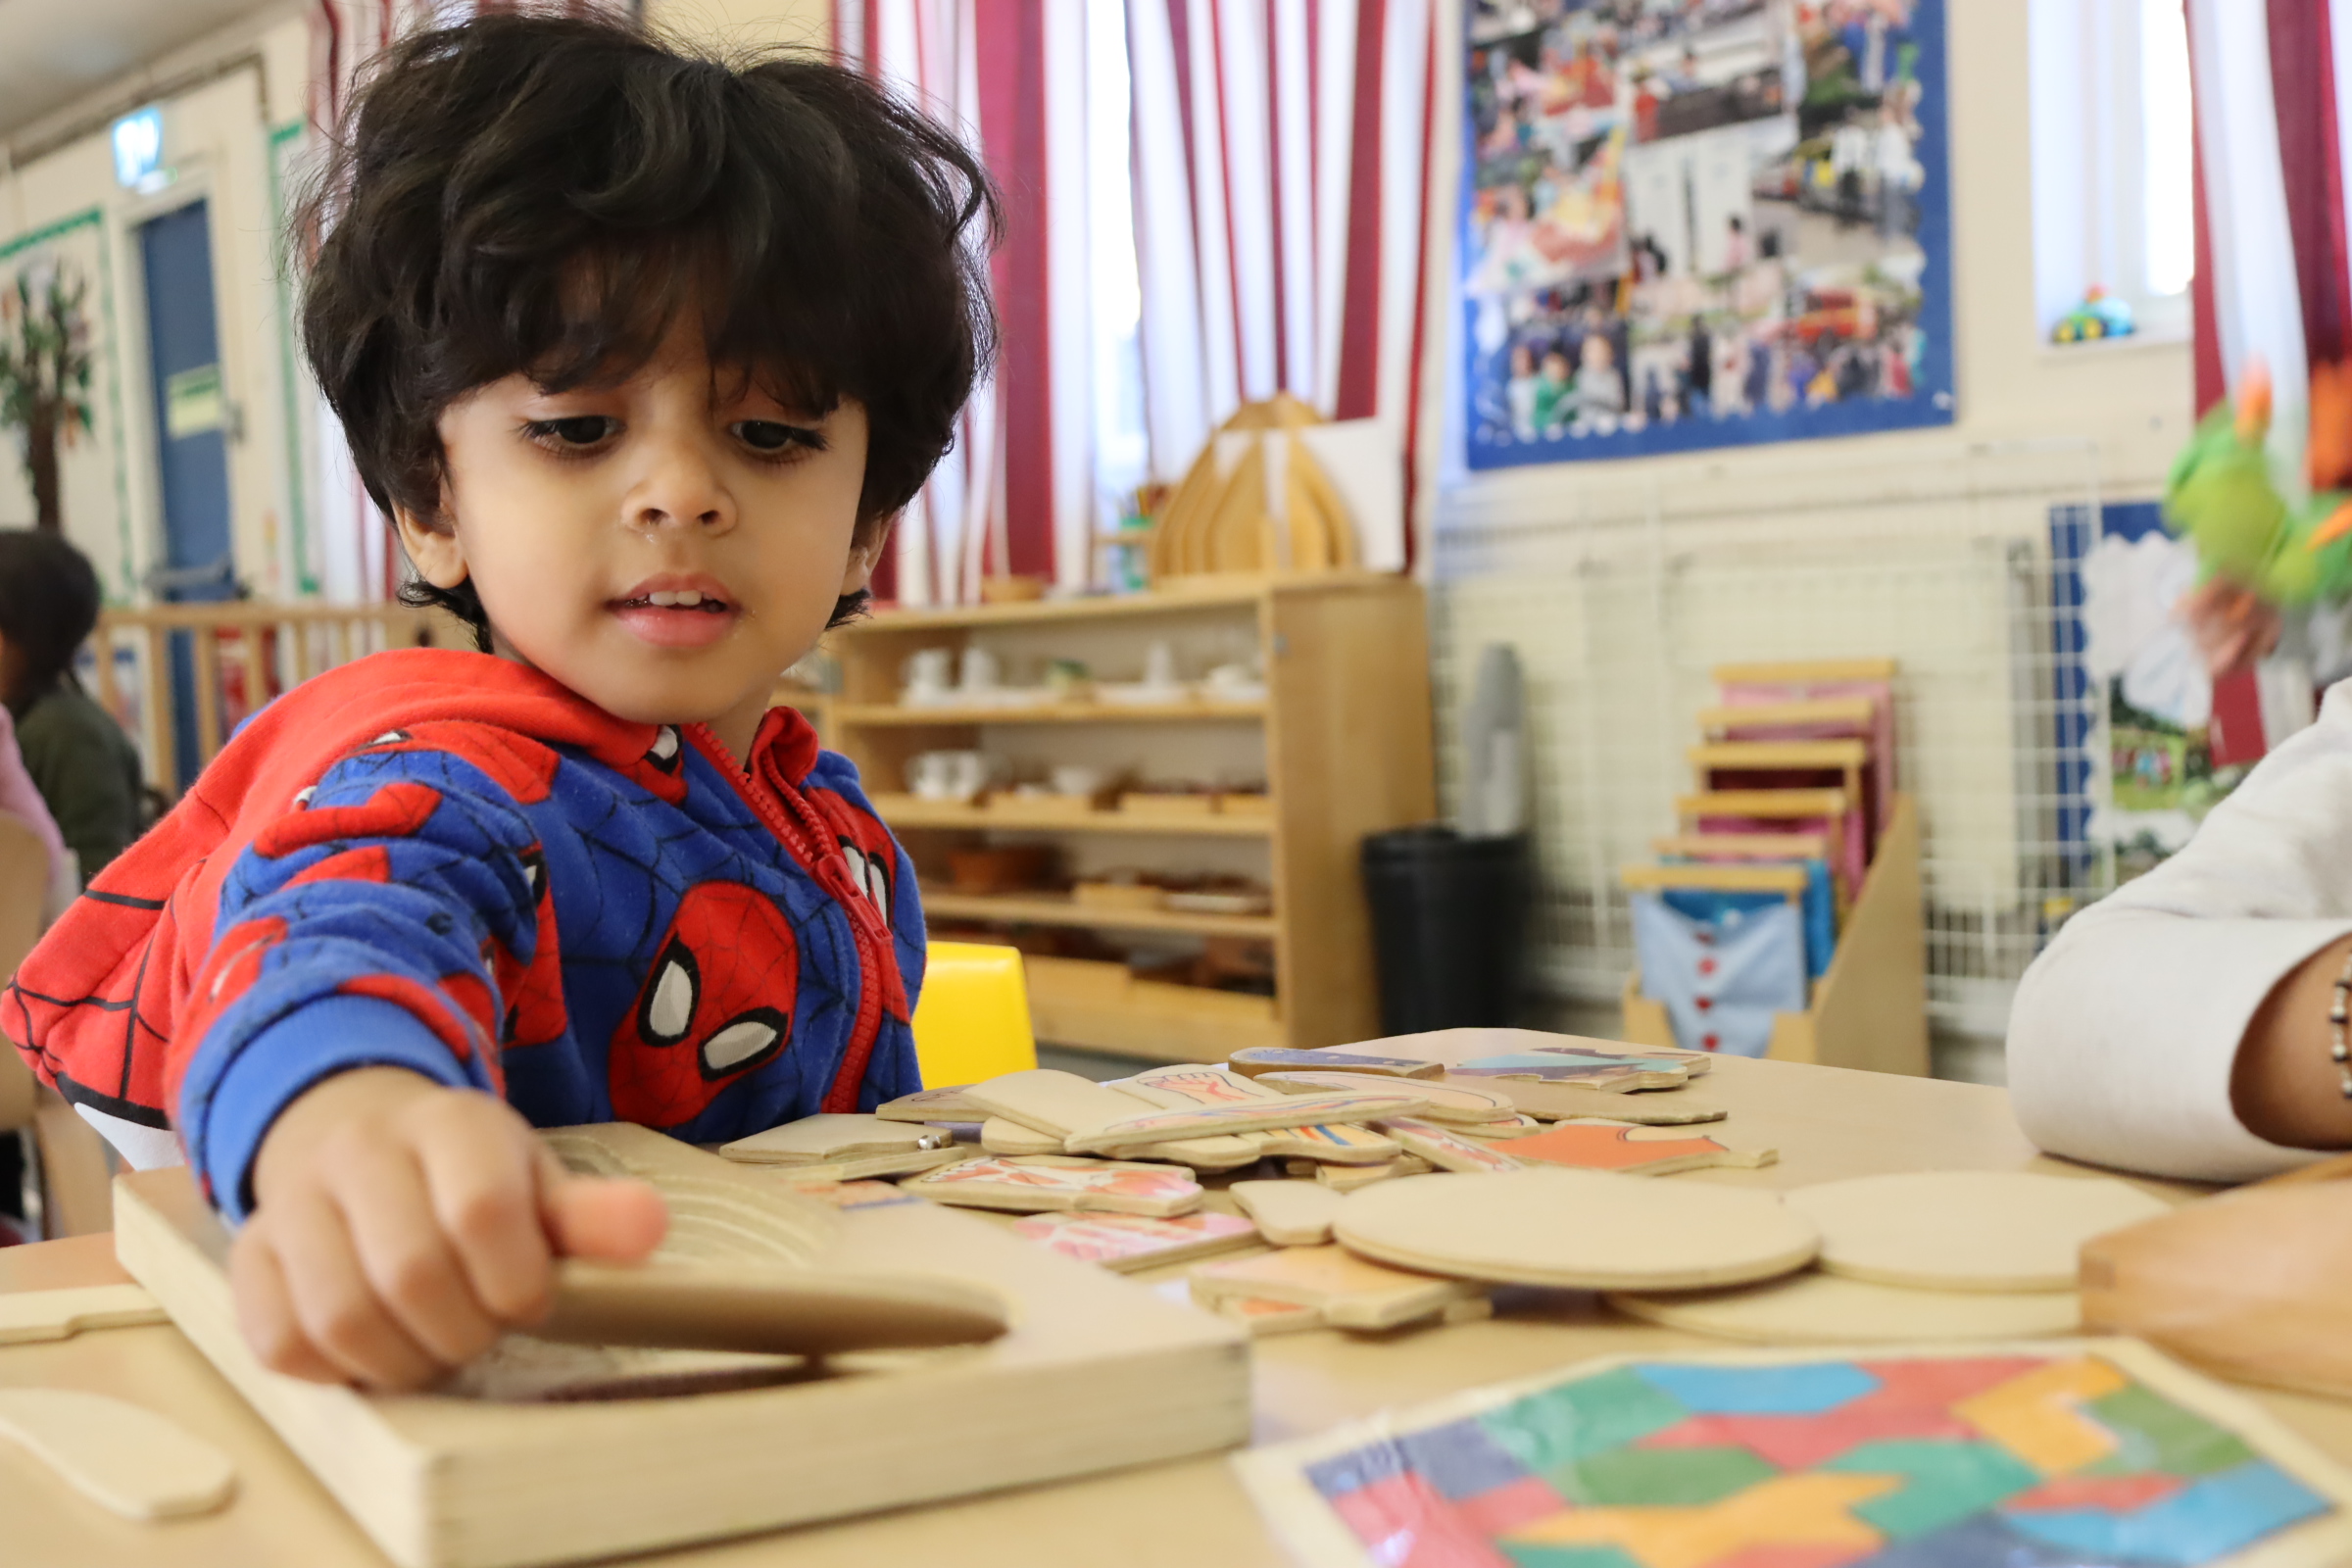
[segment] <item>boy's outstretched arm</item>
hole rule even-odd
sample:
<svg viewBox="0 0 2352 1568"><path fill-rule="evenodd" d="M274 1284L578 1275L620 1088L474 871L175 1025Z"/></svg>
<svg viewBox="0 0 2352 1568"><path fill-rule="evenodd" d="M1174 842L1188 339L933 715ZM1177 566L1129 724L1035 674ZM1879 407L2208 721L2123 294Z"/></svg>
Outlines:
<svg viewBox="0 0 2352 1568"><path fill-rule="evenodd" d="M239 1318L249 1341L268 1366L295 1376L395 1389L418 1387L481 1353L505 1329L537 1323L550 1305L553 1259L560 1255L637 1261L659 1245L667 1219L660 1198L640 1183L576 1177L564 1171L513 1107L481 1091L447 1088L403 1068L362 1067L328 1078L286 1106L263 1143L252 1182L258 1206L231 1249L230 1273Z"/></svg>
<svg viewBox="0 0 2352 1568"><path fill-rule="evenodd" d="M417 1386L478 1353L503 1328L527 1325L548 1308L553 1257L573 1251L619 1260L644 1256L662 1233L662 1204L650 1188L568 1177L504 1099L503 1038L550 919L541 849L531 820L490 754L477 765L464 725L431 737L395 734L332 766L314 791L254 838L223 881L212 941L171 1040L167 1071L175 1123L212 1200L244 1228L231 1256L240 1319L250 1342L270 1365L297 1375L393 1388Z"/></svg>

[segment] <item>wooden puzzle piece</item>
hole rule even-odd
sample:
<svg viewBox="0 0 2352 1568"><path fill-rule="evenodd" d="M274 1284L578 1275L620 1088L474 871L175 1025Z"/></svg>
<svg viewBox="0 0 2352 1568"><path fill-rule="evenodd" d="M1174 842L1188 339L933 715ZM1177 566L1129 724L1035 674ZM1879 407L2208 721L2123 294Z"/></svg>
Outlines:
<svg viewBox="0 0 2352 1568"><path fill-rule="evenodd" d="M1181 1110L1158 1110L1120 1119L1067 1139L1065 1147L1072 1153L1100 1152L1121 1155L1151 1145L1193 1136L1256 1131L1332 1122L1365 1122L1382 1116L1410 1114L1422 1107L1421 1098L1402 1090L1395 1094L1326 1094Z"/></svg>
<svg viewBox="0 0 2352 1568"><path fill-rule="evenodd" d="M1711 1137L1688 1134L1678 1129L1646 1127L1618 1122L1559 1122L1548 1131L1514 1142L1509 1152L1522 1161L1579 1169L1653 1176L1703 1168L1757 1168L1777 1161L1776 1150L1741 1151L1731 1148Z"/></svg>
<svg viewBox="0 0 2352 1568"><path fill-rule="evenodd" d="M1007 1306L996 1292L944 1275L859 1273L757 1266L614 1265L568 1258L558 1262L554 1308L531 1337L555 1343L812 1355L985 1343L1006 1332Z"/></svg>
<svg viewBox="0 0 2352 1568"><path fill-rule="evenodd" d="M1576 1059L1653 1060L1667 1066L1680 1066L1690 1077L1702 1076L1710 1072L1715 1058L1707 1053L1670 1047L1625 1042L1566 1044L1533 1044L1524 1049L1535 1054L1559 1055Z"/></svg>
<svg viewBox="0 0 2352 1568"><path fill-rule="evenodd" d="M1726 1106L1689 1089L1669 1093L1640 1094L1601 1091L1578 1084L1505 1078L1482 1080L1479 1086L1491 1088L1508 1098L1520 1113L1547 1121L1581 1118L1599 1118L1649 1125L1685 1125L1722 1120L1727 1116Z"/></svg>
<svg viewBox="0 0 2352 1568"><path fill-rule="evenodd" d="M963 1097L968 1086L947 1086L922 1090L880 1104L872 1114L883 1120L906 1122L938 1122L976 1123L984 1120L989 1112Z"/></svg>
<svg viewBox="0 0 2352 1568"><path fill-rule="evenodd" d="M979 1141L982 1149L992 1154L1018 1156L1061 1153L1064 1140L1061 1135L1038 1131L1004 1117L992 1116L981 1123Z"/></svg>
<svg viewBox="0 0 2352 1568"><path fill-rule="evenodd" d="M1891 1285L1952 1290L2065 1291L2075 1288L2082 1247L2094 1238L2170 1212L2172 1205L2112 1178L2077 1178L2016 1172L1900 1172L1798 1188L1785 1196L1790 1208L1808 1217L1823 1232L1822 1267L1828 1272Z"/></svg>
<svg viewBox="0 0 2352 1568"><path fill-rule="evenodd" d="M1014 1222L1014 1232L1067 1257L1123 1273L1200 1258L1246 1246L1257 1239L1257 1229L1249 1218L1205 1210L1167 1218L1134 1214L1036 1214Z"/></svg>
<svg viewBox="0 0 2352 1568"><path fill-rule="evenodd" d="M950 1142L942 1147L900 1152L809 1165L772 1165L758 1167L766 1174L785 1179L797 1188L811 1181L850 1181L908 1175L960 1161L971 1156L970 1148Z"/></svg>
<svg viewBox="0 0 2352 1568"><path fill-rule="evenodd" d="M589 1175L633 1177L659 1184L669 1215L668 1228L652 1260L660 1262L726 1262L809 1263L840 1237L840 1211L802 1196L774 1174L706 1155L679 1169L674 1157L677 1141L652 1129L626 1122L545 1130L541 1140L567 1168Z"/></svg>
<svg viewBox="0 0 2352 1568"><path fill-rule="evenodd" d="M81 1332L169 1322L168 1315L150 1294L139 1286L125 1284L79 1287L0 1294L0 1345L65 1339Z"/></svg>
<svg viewBox="0 0 2352 1568"><path fill-rule="evenodd" d="M1435 1278L1372 1263L1337 1246L1289 1249L1229 1262L1204 1264L1190 1276L1194 1298L1208 1306L1232 1298L1270 1299L1316 1307L1332 1327L1388 1328L1439 1312L1449 1302L1484 1294L1480 1287L1455 1279Z"/></svg>
<svg viewBox="0 0 2352 1568"><path fill-rule="evenodd" d="M953 1136L932 1127L886 1120L874 1115L818 1114L792 1121L719 1147L720 1156L748 1164L811 1165L946 1148L953 1144Z"/></svg>
<svg viewBox="0 0 2352 1568"><path fill-rule="evenodd" d="M1509 1119L1515 1114L1510 1100L1494 1089L1468 1083L1417 1080L1411 1082L1411 1092L1426 1102L1417 1115L1423 1119L1450 1123L1471 1123ZM1330 1092L1377 1092L1394 1086L1395 1082L1367 1074L1329 1072L1285 1072L1267 1074L1251 1082L1269 1087L1280 1094L1298 1096Z"/></svg>
<svg viewBox="0 0 2352 1568"><path fill-rule="evenodd" d="M1168 1109L1199 1105L1242 1103L1277 1098L1284 1091L1263 1087L1255 1080L1214 1064L1183 1064L1153 1068L1106 1086ZM1391 1087L1392 1079L1372 1079L1373 1085L1384 1090Z"/></svg>
<svg viewBox="0 0 2352 1568"><path fill-rule="evenodd" d="M841 1180L823 1179L804 1181L787 1178L797 1193L840 1210L852 1210L922 1202L922 1198L904 1192L897 1184L872 1180Z"/></svg>
<svg viewBox="0 0 2352 1568"><path fill-rule="evenodd" d="M1429 1161L1417 1154L1405 1153L1384 1162L1368 1165L1318 1164L1312 1175L1316 1182L1344 1194L1393 1178L1428 1174L1433 1168Z"/></svg>
<svg viewBox="0 0 2352 1568"><path fill-rule="evenodd" d="M1437 1061L1366 1054L1340 1048L1298 1050L1265 1047L1238 1050L1227 1059L1234 1072L1250 1077L1278 1071L1343 1071L1407 1079L1434 1078L1443 1069Z"/></svg>
<svg viewBox="0 0 2352 1568"><path fill-rule="evenodd" d="M2072 1292L2002 1293L1932 1291L1883 1285L1808 1270L1780 1279L1729 1289L1650 1295L1616 1293L1606 1298L1614 1308L1638 1319L1740 1342L1771 1345L1967 1342L1977 1340L2055 1338L2082 1332L2082 1311L2078 1297Z"/></svg>
<svg viewBox="0 0 2352 1568"><path fill-rule="evenodd" d="M984 1108L989 1115L1004 1118L1038 1132L1061 1137L1066 1147L1073 1136L1159 1109L1149 1102L1074 1074L1052 1069L1033 1069L1004 1075L966 1088L964 1098Z"/></svg>
<svg viewBox="0 0 2352 1568"><path fill-rule="evenodd" d="M1666 1290L1744 1283L1794 1271L1813 1259L1821 1241L1815 1227L1769 1192L1708 1184L1660 1182L1601 1172L1535 1168L1499 1175L1449 1175L1381 1183L1350 1196L1334 1222L1335 1240L1354 1251L1404 1268L1505 1283L1599 1290Z"/></svg>
<svg viewBox="0 0 2352 1568"><path fill-rule="evenodd" d="M1689 1070L1681 1065L1631 1057L1569 1056L1531 1052L1469 1059L1446 1069L1448 1078L1527 1080L1577 1085L1592 1090L1614 1093L1681 1088L1689 1081Z"/></svg>
<svg viewBox="0 0 2352 1568"><path fill-rule="evenodd" d="M1451 1129L1419 1118L1395 1118L1379 1123L1382 1130L1402 1145L1404 1149L1442 1170L1472 1174L1507 1172L1524 1168L1520 1159L1494 1147L1457 1136Z"/></svg>
<svg viewBox="0 0 2352 1568"><path fill-rule="evenodd" d="M1383 1038L1338 1048L1347 1052L1451 1066L1481 1058L1527 1054L1567 1054L1656 1061L1687 1067L1693 1075L1706 1071L1705 1054L1674 1048L1526 1029L1477 1026L1462 1027Z"/></svg>
<svg viewBox="0 0 2352 1568"><path fill-rule="evenodd" d="M1016 1155L1055 1152L1084 1153L1102 1152L1096 1146L1082 1146L1074 1135L1140 1116L1176 1114L1193 1106L1190 1101L1178 1101L1179 1110L1170 1110L1149 1098L1063 1072L1042 1069L1006 1075L973 1087L970 1095L988 1107L997 1126L992 1144L989 1123L983 1122L981 1140L988 1152ZM1143 1157L1166 1160L1203 1170L1227 1170L1252 1162L1259 1155L1255 1145L1212 1132L1209 1137L1154 1140Z"/></svg>
<svg viewBox="0 0 2352 1568"><path fill-rule="evenodd" d="M1243 1180L1226 1189L1267 1241L1284 1247L1320 1245L1331 1241L1331 1226L1344 1195L1318 1182L1296 1180Z"/></svg>
<svg viewBox="0 0 2352 1568"><path fill-rule="evenodd" d="M1277 1301L1259 1298L1235 1297L1217 1299L1212 1308L1218 1316L1241 1325L1254 1338L1327 1327L1321 1308L1289 1301Z"/></svg>
<svg viewBox="0 0 2352 1568"><path fill-rule="evenodd" d="M1121 1150L1121 1157L1170 1162L1204 1172L1224 1172L1255 1163L1265 1152L1259 1140L1267 1135L1255 1133L1241 1133L1183 1139L1137 1147L1131 1151Z"/></svg>
<svg viewBox="0 0 2352 1568"><path fill-rule="evenodd" d="M1372 1128L1343 1122L1300 1127L1274 1129L1250 1135L1266 1155L1344 1164L1374 1164L1392 1160L1403 1151L1395 1140Z"/></svg>
<svg viewBox="0 0 2352 1568"><path fill-rule="evenodd" d="M1075 1209L1167 1216L1200 1208L1204 1191L1187 1174L1167 1165L1058 1156L992 1157L964 1162L908 1179L902 1189L946 1204L1026 1212Z"/></svg>
<svg viewBox="0 0 2352 1568"><path fill-rule="evenodd" d="M1466 1137L1489 1142L1514 1140L1538 1134L1550 1124L1523 1114L1514 1113L1508 1120L1462 1124L1457 1124L1455 1130Z"/></svg>
<svg viewBox="0 0 2352 1568"><path fill-rule="evenodd" d="M58 1389L0 1388L0 1435L16 1441L92 1501L124 1518L147 1522L209 1513L226 1503L235 1486L235 1469L227 1454L152 1410L109 1396Z"/></svg>

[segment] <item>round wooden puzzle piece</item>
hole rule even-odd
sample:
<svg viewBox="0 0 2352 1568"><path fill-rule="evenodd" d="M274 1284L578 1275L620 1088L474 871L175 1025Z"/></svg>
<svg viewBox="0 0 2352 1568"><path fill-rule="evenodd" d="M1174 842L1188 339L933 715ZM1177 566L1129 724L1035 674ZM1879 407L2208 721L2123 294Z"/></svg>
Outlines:
<svg viewBox="0 0 2352 1568"><path fill-rule="evenodd" d="M1497 1175L1445 1175L1381 1183L1349 1197L1335 1218L1335 1239L1368 1257L1429 1272L1506 1283L1600 1290L1685 1289L1744 1283L1793 1271L1813 1259L1820 1242L1812 1223L1785 1207L1773 1193L1708 1185L1669 1183L1609 1173L1541 1169Z"/></svg>
<svg viewBox="0 0 2352 1568"><path fill-rule="evenodd" d="M2170 1205L2120 1181L2009 1172L1957 1171L1897 1173L1850 1179L1791 1191L1785 1196L1789 1208L1808 1217L1823 1235L1822 1268L1832 1273L1888 1285L1939 1290L1993 1292L2066 1292L2075 1288L2081 1246L2094 1237L2169 1212Z"/></svg>
<svg viewBox="0 0 2352 1568"><path fill-rule="evenodd" d="M1606 1299L1629 1317L1740 1342L1770 1345L1853 1344L2049 1338L2077 1334L2081 1327L2080 1298L2072 1292L2004 1293L1931 1291L1884 1285L1810 1270L1780 1279L1718 1290L1665 1294L1612 1293Z"/></svg>

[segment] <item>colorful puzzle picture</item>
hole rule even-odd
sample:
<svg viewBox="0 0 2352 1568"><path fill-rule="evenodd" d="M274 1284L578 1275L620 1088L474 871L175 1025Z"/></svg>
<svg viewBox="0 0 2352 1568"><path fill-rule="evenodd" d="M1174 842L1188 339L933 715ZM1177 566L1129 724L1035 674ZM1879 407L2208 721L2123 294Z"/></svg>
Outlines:
<svg viewBox="0 0 2352 1568"><path fill-rule="evenodd" d="M1244 1479L1301 1561L1323 1568L2148 1568L2340 1563L2351 1541L2344 1475L2253 1406L2132 1342L2086 1340L1992 1354L1777 1352L1604 1362L1241 1456Z"/></svg>

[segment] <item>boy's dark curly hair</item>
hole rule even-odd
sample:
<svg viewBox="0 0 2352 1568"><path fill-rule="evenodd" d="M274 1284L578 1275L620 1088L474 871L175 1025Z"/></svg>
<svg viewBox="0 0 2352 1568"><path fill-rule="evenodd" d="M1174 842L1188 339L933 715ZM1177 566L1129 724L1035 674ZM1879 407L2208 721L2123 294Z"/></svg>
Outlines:
<svg viewBox="0 0 2352 1568"><path fill-rule="evenodd" d="M319 386L343 422L361 478L377 506L438 518L446 470L437 418L469 390L521 371L552 391L624 377L651 358L679 311L698 311L711 363L760 376L787 405L820 413L849 398L864 406L870 434L856 538L874 544L952 444L956 417L995 350L982 246L998 236L999 204L984 167L951 134L849 70L806 55L720 60L686 51L630 23L508 12L415 34L386 51L352 106L330 159L298 210L288 237L318 236L302 311L305 346ZM455 612L489 649L488 623L470 582L444 591L418 580L402 597ZM862 593L839 602L836 622L859 610Z"/></svg>

